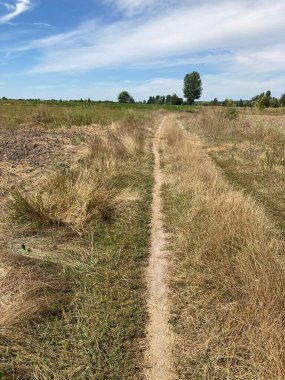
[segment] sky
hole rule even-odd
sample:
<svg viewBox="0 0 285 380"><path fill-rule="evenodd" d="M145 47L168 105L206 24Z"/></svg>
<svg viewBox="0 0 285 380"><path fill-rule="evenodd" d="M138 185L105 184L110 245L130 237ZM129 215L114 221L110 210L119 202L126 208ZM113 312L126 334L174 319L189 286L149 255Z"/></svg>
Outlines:
<svg viewBox="0 0 285 380"><path fill-rule="evenodd" d="M5 96L11 98L72 99L116 100L119 91L126 90L137 100L148 99L149 95L183 94L183 79L186 73L197 71L201 74L204 90L201 100L250 98L258 93L269 90L278 98L285 90L285 0L80 0L0 0L0 97Z"/></svg>

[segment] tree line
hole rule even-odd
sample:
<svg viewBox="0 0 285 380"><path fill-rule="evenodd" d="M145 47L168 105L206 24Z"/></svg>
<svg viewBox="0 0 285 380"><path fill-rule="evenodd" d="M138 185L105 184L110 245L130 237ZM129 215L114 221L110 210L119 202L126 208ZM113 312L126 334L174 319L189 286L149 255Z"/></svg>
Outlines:
<svg viewBox="0 0 285 380"><path fill-rule="evenodd" d="M172 105L193 104L195 100L200 98L203 90L202 85L202 81L199 73L195 71L191 73L185 75L184 79L184 83L183 90L184 96L188 101L184 102L183 98L178 97L177 94L169 95L163 95L149 96L149 99L147 101L143 101L143 103L151 104ZM121 91L118 96L118 101L121 103L134 103L134 98L126 91Z"/></svg>
<svg viewBox="0 0 285 380"><path fill-rule="evenodd" d="M230 106L239 107L255 107L260 109L267 108L272 108L285 107L285 93L278 98L272 96L271 91L267 91L260 94L256 95L250 99L244 100L246 99L241 99L237 100L229 99L222 100L220 101L216 98L210 101L201 101L197 102L197 105L206 106L225 106L232 107Z"/></svg>
<svg viewBox="0 0 285 380"><path fill-rule="evenodd" d="M166 95L160 96L162 95L150 96L149 99L145 102L148 104L152 104L171 105L182 105L184 101L182 100L184 99L179 97L175 94L171 95Z"/></svg>
<svg viewBox="0 0 285 380"><path fill-rule="evenodd" d="M210 101L198 101L202 94L203 89L201 77L199 73L195 71L185 75L183 86L183 94L186 99L185 101L175 93L171 95L163 95L149 96L148 100L138 103L148 104L169 105L192 105L194 104L204 106L223 106L246 107L269 108L285 107L285 93L278 98L274 97L269 90L255 96L248 100L241 99L237 100L227 99L220 101L216 98ZM135 103L134 98L126 91L121 91L118 96L118 103ZM89 97L87 100L80 99L79 102L85 102L92 103ZM1 100L8 100L5 96ZM42 102L39 99L35 101ZM51 101L57 102L55 99ZM78 102L74 100L71 102ZM58 101L62 103L62 100Z"/></svg>

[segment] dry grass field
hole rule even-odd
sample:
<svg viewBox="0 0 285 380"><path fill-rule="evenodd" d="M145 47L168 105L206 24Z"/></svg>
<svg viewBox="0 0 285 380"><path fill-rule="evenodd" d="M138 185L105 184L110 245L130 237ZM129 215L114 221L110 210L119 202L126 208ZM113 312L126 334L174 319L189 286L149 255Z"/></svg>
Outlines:
<svg viewBox="0 0 285 380"><path fill-rule="evenodd" d="M228 108L204 108L177 112L138 107L134 108L100 105L55 105L0 102L0 378L4 380L64 380L68 379L157 380L153 374L163 374L162 380L182 379L225 380L283 380L285 376L285 273L284 246L285 116L281 109L269 112ZM156 326L157 320L164 321L163 334L161 326ZM154 361L166 366L160 369Z"/></svg>
<svg viewBox="0 0 285 380"><path fill-rule="evenodd" d="M260 126L259 117L249 116L234 119L223 110L202 110L199 114L181 117L182 123L190 132L183 131L180 123L174 118L165 129L162 147L163 164L167 178L164 190L165 212L165 221L170 237L170 282L173 307L171 321L177 337L174 347L174 360L177 379L246 379L267 380L285 379L285 356L284 352L285 336L284 304L285 292L284 242L280 229L284 207L284 163L284 137L282 129L282 118L273 118L275 124L267 121Z"/></svg>
<svg viewBox="0 0 285 380"><path fill-rule="evenodd" d="M223 171L232 183L239 189L244 190L260 202L284 229L285 205L285 114L281 109L265 113L252 110L251 112L242 112L232 115L233 110L216 109L204 109L203 112L184 117L185 125L189 132L201 136L203 147Z"/></svg>

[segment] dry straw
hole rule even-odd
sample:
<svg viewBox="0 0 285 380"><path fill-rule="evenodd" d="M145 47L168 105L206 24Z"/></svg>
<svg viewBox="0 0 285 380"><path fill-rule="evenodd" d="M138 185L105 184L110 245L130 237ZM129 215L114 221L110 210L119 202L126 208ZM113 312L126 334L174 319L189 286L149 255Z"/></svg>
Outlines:
<svg viewBox="0 0 285 380"><path fill-rule="evenodd" d="M175 354L179 379L224 379L277 380L285 379L285 286L284 245L275 228L265 214L264 210L249 197L242 193L234 190L210 159L205 155L196 139L183 131L173 120L165 130L164 161L169 180L165 201L169 229L172 233L171 246L174 253L172 261L172 278L171 282L173 303L174 323L178 338Z"/></svg>

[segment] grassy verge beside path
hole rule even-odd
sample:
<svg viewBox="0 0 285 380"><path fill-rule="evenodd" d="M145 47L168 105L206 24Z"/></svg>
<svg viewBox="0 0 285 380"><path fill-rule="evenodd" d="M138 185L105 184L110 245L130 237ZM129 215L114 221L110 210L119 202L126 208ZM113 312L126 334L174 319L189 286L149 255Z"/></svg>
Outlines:
<svg viewBox="0 0 285 380"><path fill-rule="evenodd" d="M163 165L167 181L164 189L165 221L169 234L171 257L170 287L173 307L171 322L177 337L174 353L177 379L227 380L231 379L270 380L285 379L285 357L284 353L285 337L285 285L284 244L276 228L267 217L262 207L242 192L234 190L220 170L203 151L201 144L198 138L181 130L174 119L164 131L165 141L162 148Z"/></svg>
<svg viewBox="0 0 285 380"><path fill-rule="evenodd" d="M52 282L44 284L56 293L47 299L47 289L31 292L31 286L22 297L22 303L15 303L18 292L12 296L5 284L5 276L0 278L0 285L7 294L2 295L1 301L12 303L2 310L6 314L10 310L22 314L18 321L0 319L0 379L35 380L98 379L102 380L141 379L142 348L141 341L145 333L146 309L144 297L146 284L144 274L148 256L150 211L153 159L150 148L151 129L154 119L148 119L149 124L137 125L123 123L116 129L91 141L88 156L81 158L76 167L50 179L49 187L44 187L36 194L17 194L11 204L13 223L18 223L19 229L24 228L28 248L29 233L37 233L37 239L52 240L53 251L42 252L41 257L36 257L33 249L23 252L23 256L31 256L35 266L43 268L35 282L29 285L36 287L36 281L46 282L46 272L54 276L57 272L68 286L55 289ZM38 303L38 296L46 300L45 307L37 310L26 308L27 303ZM19 270L16 270L17 281L21 281ZM55 301L58 296L62 296L60 303ZM24 268L20 266L20 270L25 274ZM102 210L102 205L109 210Z"/></svg>

